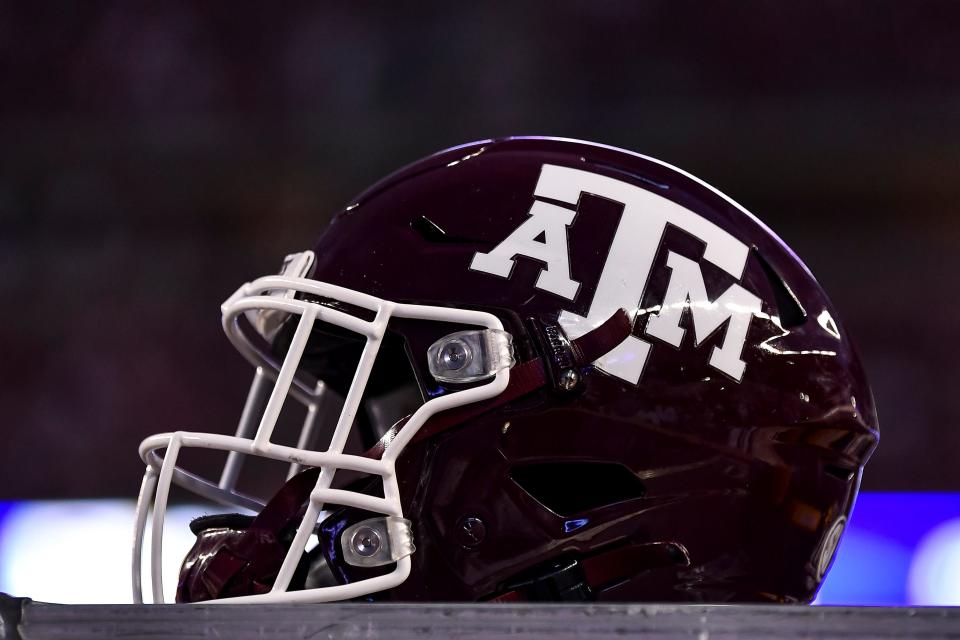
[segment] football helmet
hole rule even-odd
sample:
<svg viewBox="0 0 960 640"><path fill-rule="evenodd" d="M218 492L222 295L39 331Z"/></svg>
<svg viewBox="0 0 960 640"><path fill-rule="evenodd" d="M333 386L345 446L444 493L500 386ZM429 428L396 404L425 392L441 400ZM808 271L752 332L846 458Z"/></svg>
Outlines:
<svg viewBox="0 0 960 640"><path fill-rule="evenodd" d="M256 371L235 435L179 431L148 437L139 450L147 466L137 507L133 578L135 599L141 601L141 550L150 521L153 601L163 602L160 543L172 484L237 512L200 516L190 525L198 539L183 563L176 596L179 602L317 602L350 599L420 601L656 600L661 601L811 601L829 567L857 493L863 467L879 440L874 401L852 340L811 272L772 231L738 204L692 175L652 158L607 146L566 139L518 137L476 142L437 153L395 173L364 191L339 212L313 246L288 256L280 273L244 283L222 306L224 332ZM225 458L219 478L188 470L183 453L196 449L219 451ZM249 492L242 482L252 460L271 460L285 470L271 487L260 478ZM298 408L304 416L286 442L277 430L281 412Z"/></svg>

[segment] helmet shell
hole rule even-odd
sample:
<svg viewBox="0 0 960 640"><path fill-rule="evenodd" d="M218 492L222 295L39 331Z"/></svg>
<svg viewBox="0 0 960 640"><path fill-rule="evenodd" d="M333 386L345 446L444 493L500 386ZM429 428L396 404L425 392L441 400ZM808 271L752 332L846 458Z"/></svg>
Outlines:
<svg viewBox="0 0 960 640"><path fill-rule="evenodd" d="M591 557L625 545L667 545L676 551L592 590L597 598L714 601L810 601L816 593L855 499L862 467L879 440L873 398L857 353L834 307L805 265L769 228L730 199L691 175L651 158L607 146L562 139L524 137L481 141L440 152L402 169L362 193L338 214L316 244L314 278L397 302L480 309L497 314L520 342L521 358L536 356L534 347L520 339L530 318L557 323L563 313L588 317L616 241L641 244L657 233L657 247L636 307L633 334L651 345L637 382L588 366L574 394L545 388L408 447L397 464L407 517L414 520L418 546L411 578L387 596L402 600L478 600L503 592L514 581L559 559ZM570 279L580 285L572 298L536 286L545 261L517 254L508 277L471 268L475 255L491 252L528 220L535 201L574 208L534 194L546 165L580 170L640 188L676 205L730 235L749 249L739 278L710 261L705 239L671 224L623 237L624 202L582 191L566 233ZM674 270L667 264L674 253L698 264L709 303L735 285L761 300L744 337L740 378L711 366L711 353L724 344L727 324L701 336L688 309L678 322L685 334L678 347L648 335L646 326L664 303ZM397 322L425 397L444 392L427 371L426 348L451 328Z"/></svg>

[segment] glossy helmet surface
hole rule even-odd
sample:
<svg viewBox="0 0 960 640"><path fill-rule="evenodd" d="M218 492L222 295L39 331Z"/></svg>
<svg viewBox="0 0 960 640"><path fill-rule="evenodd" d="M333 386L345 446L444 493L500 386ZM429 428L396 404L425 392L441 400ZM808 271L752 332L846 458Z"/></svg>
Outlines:
<svg viewBox="0 0 960 640"><path fill-rule="evenodd" d="M159 538L171 482L228 506L259 514L203 517L192 526L198 538L181 571L178 600L323 601L362 597L379 600L498 600L810 601L828 569L879 432L873 399L857 354L834 308L806 266L772 231L730 199L687 173L642 155L586 142L545 138L511 138L470 143L423 159L377 183L340 212L310 250L291 257L282 274L247 283L223 305L226 333L258 370L237 436L179 432L148 437L140 451L148 465L138 509L138 547L153 503L153 539ZM244 457L264 457L292 465L289 479L268 489L263 500L239 492L236 481ZM177 466L178 451L189 446L233 452L219 481L204 480ZM288 395L308 409L296 446L275 443L276 417ZM139 548L135 555L134 593L140 598ZM162 585L154 578L154 601L161 600ZM153 549L154 576L161 561Z"/></svg>

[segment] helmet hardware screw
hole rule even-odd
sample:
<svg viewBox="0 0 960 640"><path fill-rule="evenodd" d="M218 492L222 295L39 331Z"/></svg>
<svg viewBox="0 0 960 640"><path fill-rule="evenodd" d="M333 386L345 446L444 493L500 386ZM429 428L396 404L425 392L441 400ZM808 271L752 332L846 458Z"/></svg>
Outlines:
<svg viewBox="0 0 960 640"><path fill-rule="evenodd" d="M460 544L467 549L471 549L480 545L484 540L486 536L486 527L484 522L480 518L473 516L464 516L459 519L456 526L456 531Z"/></svg>
<svg viewBox="0 0 960 640"><path fill-rule="evenodd" d="M503 424L503 425L501 429L501 434L506 435L510 429L511 423L508 421Z"/></svg>
<svg viewBox="0 0 960 640"><path fill-rule="evenodd" d="M579 374L573 369L566 369L560 374L558 382L561 389L565 391L571 391L576 387L580 380Z"/></svg>
<svg viewBox="0 0 960 640"><path fill-rule="evenodd" d="M354 533L351 542L354 550L359 556L366 557L370 557L377 553L381 546L381 542L379 534L372 527L362 527Z"/></svg>

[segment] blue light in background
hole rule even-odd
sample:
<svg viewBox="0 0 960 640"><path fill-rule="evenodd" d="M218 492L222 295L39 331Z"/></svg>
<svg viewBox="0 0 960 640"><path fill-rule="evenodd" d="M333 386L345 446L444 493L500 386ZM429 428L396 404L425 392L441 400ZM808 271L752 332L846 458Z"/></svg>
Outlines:
<svg viewBox="0 0 960 640"><path fill-rule="evenodd" d="M938 526L925 536L915 552L908 581L908 593L910 602L944 605L960 605L960 518L955 518Z"/></svg>
<svg viewBox="0 0 960 640"><path fill-rule="evenodd" d="M131 562L134 504L131 500L93 500L25 501L6 503L0 529L0 591L41 601L64 603L123 603L132 601L131 580ZM162 567L166 600L172 601L182 558L195 540L188 523L197 515L206 512L204 505L175 505L167 511L169 526L164 529ZM144 566L144 573L148 573L150 566L148 561ZM144 583L149 585L150 579L144 575ZM144 537L149 538L149 528Z"/></svg>
<svg viewBox="0 0 960 640"><path fill-rule="evenodd" d="M4 544L4 533L5 529L4 525L8 514L12 512L17 503L10 501L0 501L0 563L2 563ZM3 584L0 584L0 592L4 592Z"/></svg>
<svg viewBox="0 0 960 640"><path fill-rule="evenodd" d="M832 568L816 600L817 604L881 605L913 605L960 604L960 494L864 493L859 498Z"/></svg>

